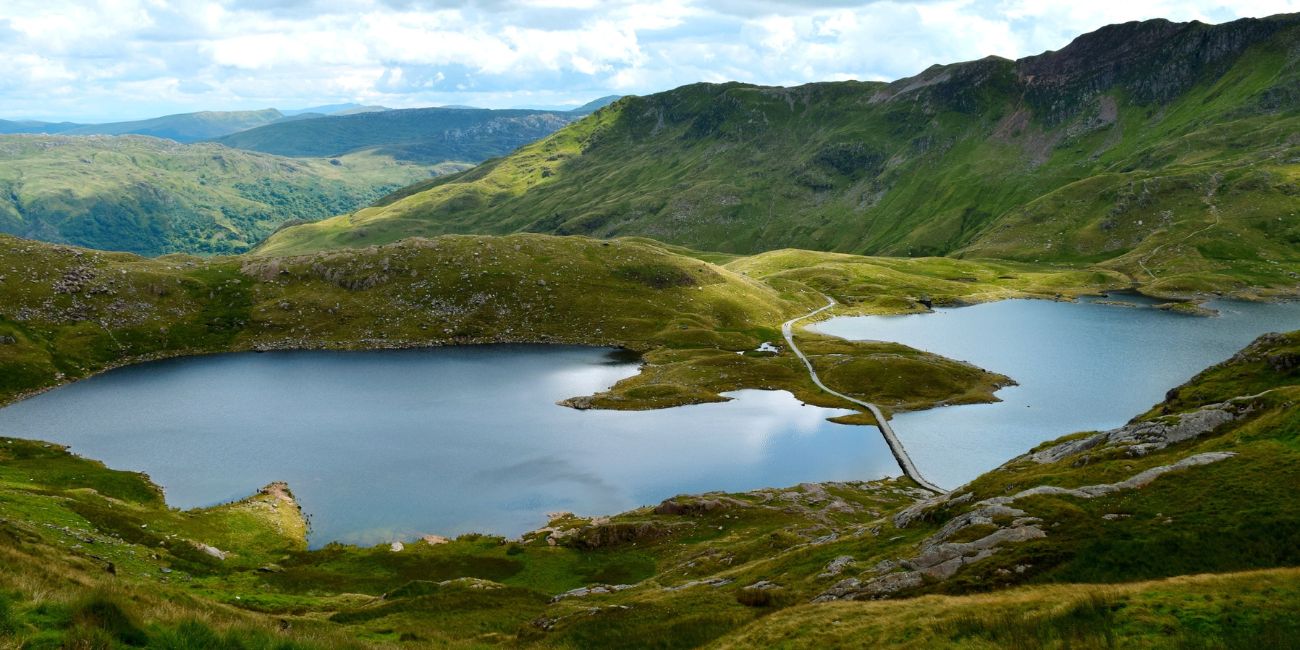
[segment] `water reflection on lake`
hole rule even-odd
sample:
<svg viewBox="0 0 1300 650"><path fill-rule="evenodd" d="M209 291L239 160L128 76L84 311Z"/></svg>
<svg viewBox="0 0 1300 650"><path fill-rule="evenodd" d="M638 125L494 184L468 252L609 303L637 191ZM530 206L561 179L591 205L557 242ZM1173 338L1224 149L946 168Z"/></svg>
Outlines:
<svg viewBox="0 0 1300 650"><path fill-rule="evenodd" d="M921 473L941 486L956 487L1049 439L1078 431L1107 429L1119 426L1163 399L1165 392L1208 366L1228 358L1263 332L1300 330L1300 303L1267 304L1223 301L1209 304L1221 314L1211 318L1187 316L1149 308L1033 300L1012 300L958 308L941 308L930 314L835 318L816 325L817 331L850 339L897 341L1011 376L1021 385L998 391L1001 403L951 407L897 415L892 422ZM1149 305L1149 301L1116 295L1111 299Z"/></svg>
<svg viewBox="0 0 1300 650"><path fill-rule="evenodd" d="M899 473L876 429L827 423L824 419L847 412L804 406L785 392L740 391L731 402L643 412L578 411L554 405L558 399L596 392L637 371L636 365L612 357L609 350L554 346L481 346L408 351L235 354L165 361L120 369L0 409L0 435L41 439L72 445L73 451L118 468L145 471L166 488L169 505L180 507L204 506L241 497L271 481L287 480L313 521L313 545L334 541L373 543L431 533L450 535L473 531L513 535L544 525L548 511L567 510L585 514L612 514L679 494L716 490L737 491L809 481L871 479Z"/></svg>

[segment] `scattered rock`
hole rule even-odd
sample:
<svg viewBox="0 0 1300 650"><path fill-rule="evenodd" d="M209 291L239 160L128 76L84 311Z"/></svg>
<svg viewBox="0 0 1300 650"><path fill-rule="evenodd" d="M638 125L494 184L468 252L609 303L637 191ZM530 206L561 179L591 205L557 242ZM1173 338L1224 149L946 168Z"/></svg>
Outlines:
<svg viewBox="0 0 1300 650"><path fill-rule="evenodd" d="M190 542L200 551L212 557L222 560L228 559L228 553L209 545L195 541Z"/></svg>
<svg viewBox="0 0 1300 650"><path fill-rule="evenodd" d="M634 586L626 584L612 585L598 584L574 589L560 594L553 597L550 602L554 603L568 598L581 597L597 594L609 594L628 589Z"/></svg>
<svg viewBox="0 0 1300 650"><path fill-rule="evenodd" d="M1073 488L1065 488L1054 486L1037 486L1006 497L996 497L979 502L977 505L1004 505L1025 497L1046 494L1072 496L1080 498L1092 498L1120 491L1143 488L1163 474L1192 467L1221 461L1237 455L1233 452L1206 452L1187 457L1173 464L1153 467L1137 474L1123 481L1111 484L1103 484Z"/></svg>
<svg viewBox="0 0 1300 650"><path fill-rule="evenodd" d="M837 576L841 574L848 568L853 565L855 561L853 557L848 555L844 555L836 558L829 563L825 568L824 572L816 576L819 578L828 578Z"/></svg>
<svg viewBox="0 0 1300 650"><path fill-rule="evenodd" d="M669 536L678 526L652 521L643 522L619 522L600 525L590 525L577 529L562 537L561 541L567 545L589 549L601 548L659 540Z"/></svg>
<svg viewBox="0 0 1300 650"><path fill-rule="evenodd" d="M390 552L399 552L403 551L405 547L403 543L399 541L394 541L390 546Z"/></svg>
<svg viewBox="0 0 1300 650"><path fill-rule="evenodd" d="M715 588L729 584L734 581L729 578L709 578L711 579L695 580L689 581L676 586L664 587L663 591L678 591L698 586L707 585Z"/></svg>
<svg viewBox="0 0 1300 650"><path fill-rule="evenodd" d="M686 497L674 497L661 502L654 510L654 514L665 515L700 515L716 511L726 510L737 506L742 507L747 506L744 502L728 497L708 498Z"/></svg>

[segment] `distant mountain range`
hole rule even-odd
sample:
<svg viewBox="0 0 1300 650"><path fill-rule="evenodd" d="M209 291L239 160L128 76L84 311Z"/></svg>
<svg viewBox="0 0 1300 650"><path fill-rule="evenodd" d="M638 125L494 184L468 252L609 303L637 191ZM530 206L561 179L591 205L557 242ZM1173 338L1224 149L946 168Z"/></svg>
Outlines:
<svg viewBox="0 0 1300 650"><path fill-rule="evenodd" d="M294 157L329 157L364 151L369 151L401 160L424 163L448 161L478 162L510 153L521 146L546 136L586 114L579 113L524 110L497 110L464 108L421 108L339 115L306 120L283 121L216 138L216 142L235 148Z"/></svg>
<svg viewBox="0 0 1300 650"><path fill-rule="evenodd" d="M184 143L201 141L283 120L308 115L308 113L285 113L275 109L265 109L252 111L201 112L171 115L142 120L99 124L53 123L34 121L0 121L0 134L11 134L22 133L79 136L84 135L143 135L169 139Z"/></svg>
<svg viewBox="0 0 1300 650"><path fill-rule="evenodd" d="M279 122L297 121L334 116L345 116L392 111L389 107L352 103L341 103L297 109L267 109L247 111L209 111L170 115L140 120L93 124L28 120L0 120L0 134L95 135L143 135L169 139L184 143L208 140ZM575 116L585 115L616 100L619 96L608 96L574 109L546 110L541 112L557 112ZM445 108L484 110L470 107L450 106Z"/></svg>
<svg viewBox="0 0 1300 650"><path fill-rule="evenodd" d="M284 223L305 222L349 212L401 188L434 175L459 171L488 158L504 155L583 116L592 104L569 112L438 108L394 110L378 106L339 104L284 111L205 112L99 125L0 121L0 232L55 242L152 255L168 253L235 253L247 250Z"/></svg>
<svg viewBox="0 0 1300 650"><path fill-rule="evenodd" d="M342 103L338 104L325 105L299 109L283 109L279 111L286 116L315 115L340 115L391 110L386 107L374 105L364 105L353 103Z"/></svg>
<svg viewBox="0 0 1300 650"><path fill-rule="evenodd" d="M1300 253L1300 59L1300 14L1211 25L1154 20L1110 26L1078 38L1065 48L1013 61L996 57L929 68L918 75L890 83L849 81L780 88L739 84L697 84L643 97L629 97L507 157L405 190L351 217L282 230L265 245L263 251L304 251L450 233L541 232L605 237L639 235L702 249L742 253L789 247L902 256L950 255L1107 266L1173 292L1230 290L1263 284L1295 286Z"/></svg>

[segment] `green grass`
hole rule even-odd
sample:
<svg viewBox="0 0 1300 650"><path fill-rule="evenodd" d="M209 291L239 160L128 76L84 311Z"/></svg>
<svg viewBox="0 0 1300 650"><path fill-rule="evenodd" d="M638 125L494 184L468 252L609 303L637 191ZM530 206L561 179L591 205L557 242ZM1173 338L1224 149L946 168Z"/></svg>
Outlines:
<svg viewBox="0 0 1300 650"><path fill-rule="evenodd" d="M725 638L711 648L765 647L786 649L827 647L970 648L1114 648L1118 647L1185 648L1292 648L1300 626L1292 614L1300 600L1300 571L1286 569L1242 574L1207 575L1113 586L1062 586L1023 588L989 595L958 597L926 597L912 600L801 606L784 611Z"/></svg>

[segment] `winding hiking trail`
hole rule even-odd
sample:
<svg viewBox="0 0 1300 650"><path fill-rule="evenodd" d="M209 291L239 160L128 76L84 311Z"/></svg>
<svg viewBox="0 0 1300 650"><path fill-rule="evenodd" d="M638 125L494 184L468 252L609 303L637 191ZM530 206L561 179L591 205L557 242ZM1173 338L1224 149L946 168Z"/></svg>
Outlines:
<svg viewBox="0 0 1300 650"><path fill-rule="evenodd" d="M946 491L931 483L924 478L914 464L886 418L877 405L854 398L829 388L820 379L810 360L795 344L793 334L793 327L797 322L814 316L836 305L836 301L828 296L822 295L829 301L826 305L804 315L786 321L782 326L782 331L788 346L805 365L814 384L825 392L868 409L874 417L881 432L904 474L923 488L943 495Z"/></svg>
<svg viewBox="0 0 1300 650"><path fill-rule="evenodd" d="M1174 242L1166 242L1158 246L1142 257L1137 260L1139 267L1153 280L1158 279L1156 274L1145 263L1170 244L1181 244L1222 224L1222 219L1219 210L1214 202L1218 187L1222 181L1222 176L1217 172L1210 177L1211 184L1202 200L1207 205L1207 211L1215 218L1213 223L1190 234Z"/></svg>

